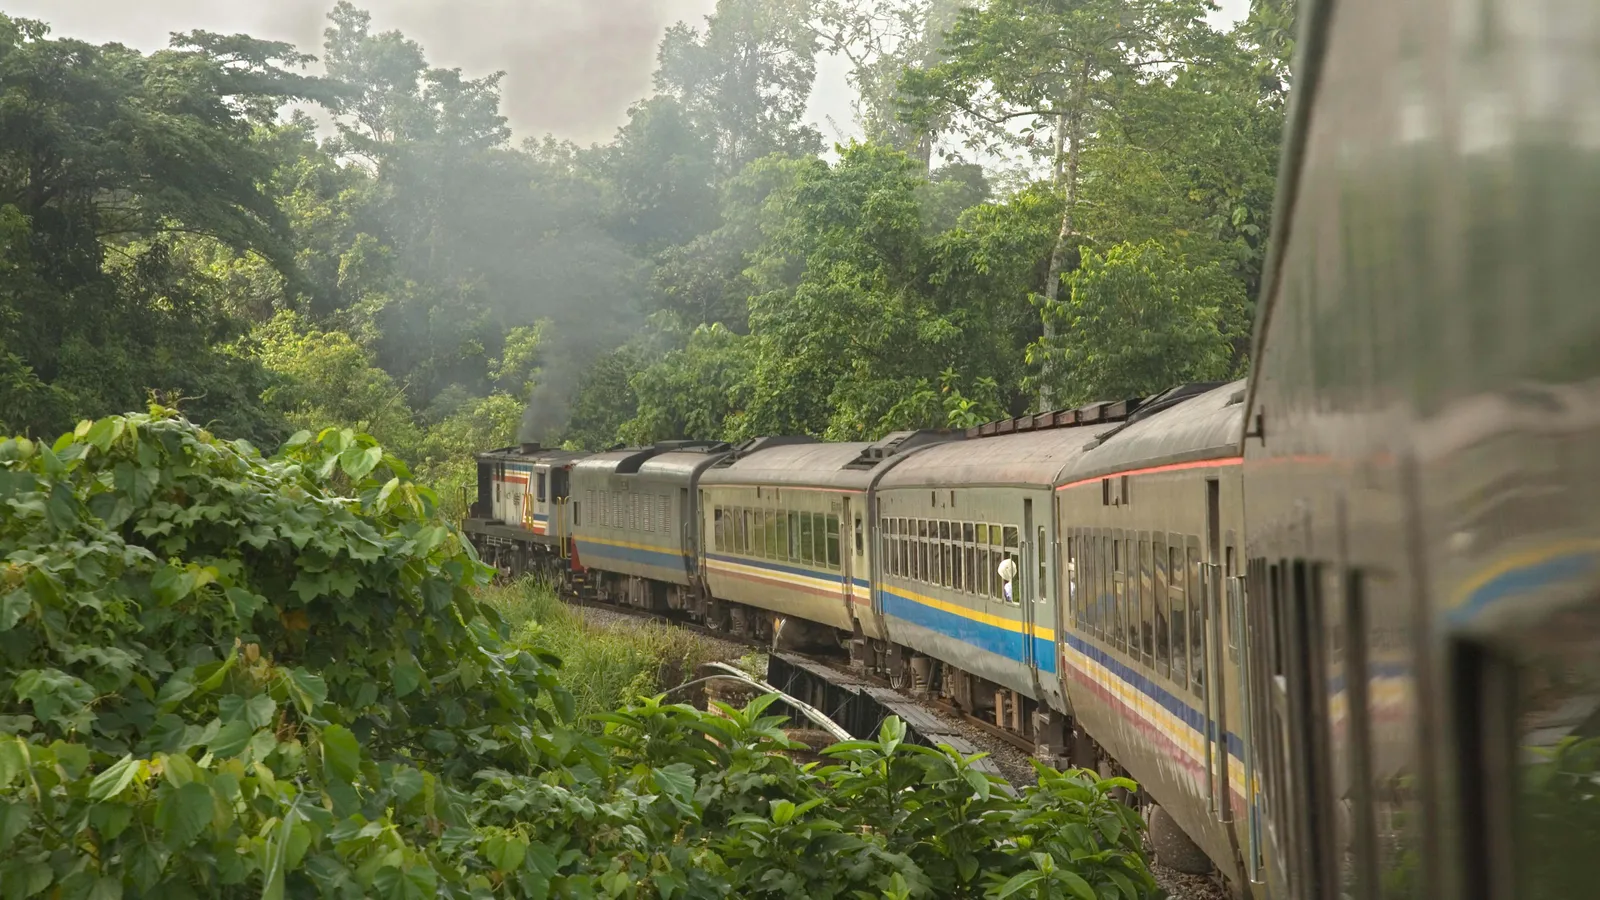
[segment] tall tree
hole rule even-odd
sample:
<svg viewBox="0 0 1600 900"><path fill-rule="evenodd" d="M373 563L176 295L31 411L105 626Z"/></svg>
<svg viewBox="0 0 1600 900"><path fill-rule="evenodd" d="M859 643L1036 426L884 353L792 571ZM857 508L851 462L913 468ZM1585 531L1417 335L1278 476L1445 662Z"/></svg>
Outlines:
<svg viewBox="0 0 1600 900"><path fill-rule="evenodd" d="M963 10L947 39L945 63L928 70L908 70L904 89L915 99L913 121L950 113L967 128L970 141L979 144L1013 140L1019 127L1030 140L1036 133L1051 133L1053 182L1064 197L1059 230L1041 302L1047 311L1058 299L1062 275L1071 268L1069 257L1079 241L1080 166L1083 150L1096 131L1097 121L1112 110L1119 84L1131 79L1154 77L1186 55L1189 41L1211 6L1209 0L994 0L980 7ZM1039 407L1047 409L1056 405L1054 361L1046 357L1040 384ZM1045 339L1053 338L1054 317L1044 316Z"/></svg>
<svg viewBox="0 0 1600 900"><path fill-rule="evenodd" d="M211 286L178 245L189 236L204 236L238 252L259 254L292 282L298 278L286 221L263 186L269 182L275 159L255 139L288 101L328 99L327 84L298 72L308 59L285 44L200 32L174 36L172 47L146 56L127 47L51 39L45 24L0 16L0 346L0 418L10 430L49 434L84 416L140 406L148 389L192 399L185 406L196 417L229 419L237 434L267 437L247 384L260 379L259 366L222 349L244 329L209 301Z"/></svg>
<svg viewBox="0 0 1600 900"><path fill-rule="evenodd" d="M817 37L810 26L812 0L719 0L703 32L682 22L670 28L661 45L655 81L659 91L678 100L700 126L714 136L719 174L725 178L737 173L750 161L776 152L805 157L820 151L820 134L803 120L816 72Z"/></svg>
<svg viewBox="0 0 1600 900"><path fill-rule="evenodd" d="M900 114L905 98L901 85L905 71L929 69L939 62L947 31L955 24L959 11L973 0L818 0L815 29L826 50L843 56L852 64L848 79L855 92L856 117L868 140L885 143L909 153L932 171L935 144L946 117L925 117L915 123Z"/></svg>

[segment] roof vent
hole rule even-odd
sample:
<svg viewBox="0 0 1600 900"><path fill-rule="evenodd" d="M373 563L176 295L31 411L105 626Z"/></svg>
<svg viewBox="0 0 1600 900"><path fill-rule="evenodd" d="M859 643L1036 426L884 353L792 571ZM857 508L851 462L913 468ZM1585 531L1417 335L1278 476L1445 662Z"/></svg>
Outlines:
<svg viewBox="0 0 1600 900"><path fill-rule="evenodd" d="M1076 409L1066 409L1039 413L1034 415L995 421L967 429L965 433L967 438L984 437L1083 425L1123 421L1140 409L1145 402L1141 397L1115 402L1097 401Z"/></svg>
<svg viewBox="0 0 1600 900"><path fill-rule="evenodd" d="M847 464L846 468L865 469L872 468L884 460L919 447L961 439L965 436L961 433L947 430L923 429L924 430L894 432L863 449L856 459Z"/></svg>
<svg viewBox="0 0 1600 900"><path fill-rule="evenodd" d="M522 442L520 445L520 452L525 455L530 455L539 452L542 448L540 442Z"/></svg>
<svg viewBox="0 0 1600 900"><path fill-rule="evenodd" d="M677 452L692 452L696 451L709 452L716 452L728 449L728 445L723 442L699 440L665 440L654 443L653 447L658 453Z"/></svg>
<svg viewBox="0 0 1600 900"><path fill-rule="evenodd" d="M817 443L816 439L807 435L782 435L778 436L763 436L748 439L733 446L732 451L714 465L719 468L726 468L738 460L761 450L780 446Z"/></svg>

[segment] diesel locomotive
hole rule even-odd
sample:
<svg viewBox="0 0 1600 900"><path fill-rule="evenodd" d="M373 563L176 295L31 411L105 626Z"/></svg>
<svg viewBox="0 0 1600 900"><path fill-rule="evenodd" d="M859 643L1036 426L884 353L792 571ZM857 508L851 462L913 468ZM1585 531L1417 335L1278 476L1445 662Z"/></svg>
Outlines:
<svg viewBox="0 0 1600 900"><path fill-rule="evenodd" d="M786 646L837 648L860 668L935 695L1033 742L1041 758L1130 773L1166 822L1192 839L1239 894L1268 899L1589 897L1600 878L1600 512L1600 252L1600 17L1588 5L1534 0L1455 3L1391 0L1302 0L1296 78L1247 382L1187 385L1150 397L996 422L964 433L912 432L852 445L773 437L736 445L680 442L585 456L525 446L483 454L469 533L485 558L511 569L561 572L583 590Z"/></svg>

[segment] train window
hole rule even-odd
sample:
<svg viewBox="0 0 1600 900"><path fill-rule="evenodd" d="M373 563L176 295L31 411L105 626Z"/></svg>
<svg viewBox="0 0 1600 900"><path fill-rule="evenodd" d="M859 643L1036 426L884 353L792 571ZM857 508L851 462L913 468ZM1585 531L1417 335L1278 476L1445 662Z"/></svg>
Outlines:
<svg viewBox="0 0 1600 900"><path fill-rule="evenodd" d="M906 547L907 555L907 577L912 580L920 581L922 574L922 552L923 546L921 542L912 538L908 538Z"/></svg>
<svg viewBox="0 0 1600 900"><path fill-rule="evenodd" d="M967 522L962 524L963 535L962 540L968 543L974 542L975 536L975 527L974 523Z"/></svg>
<svg viewBox="0 0 1600 900"><path fill-rule="evenodd" d="M716 551L721 552L725 551L723 527L724 511L721 506L715 506L712 511L713 517L713 546Z"/></svg>
<svg viewBox="0 0 1600 900"><path fill-rule="evenodd" d="M1115 599L1113 570L1114 556L1114 542L1109 535L1103 534L1098 537L1099 555L1097 563L1099 567L1099 587L1101 594L1098 622L1102 639L1108 644L1114 645L1116 641Z"/></svg>
<svg viewBox="0 0 1600 900"><path fill-rule="evenodd" d="M546 502L546 491L547 477L546 473L541 472L537 474L537 501L542 504Z"/></svg>
<svg viewBox="0 0 1600 900"><path fill-rule="evenodd" d="M1044 526L1038 526L1037 531L1037 538L1035 551L1038 573L1035 592L1037 597L1042 600L1047 596L1048 582L1048 549L1046 543L1046 532Z"/></svg>
<svg viewBox="0 0 1600 900"><path fill-rule="evenodd" d="M771 544L775 535L769 533L768 522L769 511L764 509L752 509L751 555L766 558L772 557L775 549Z"/></svg>
<svg viewBox="0 0 1600 900"><path fill-rule="evenodd" d="M572 504L573 512L573 526L581 526L582 522L581 517L581 512L582 502L575 502Z"/></svg>
<svg viewBox="0 0 1600 900"><path fill-rule="evenodd" d="M953 551L953 547L948 544L941 544L942 571L943 577L941 583L943 587L950 588L955 587Z"/></svg>
<svg viewBox="0 0 1600 900"><path fill-rule="evenodd" d="M966 570L961 545L951 546L952 558L952 573L951 586L953 590L962 591L966 590L967 579L965 578Z"/></svg>
<svg viewBox="0 0 1600 900"><path fill-rule="evenodd" d="M1167 548L1164 538L1158 534L1152 542L1152 596L1154 603L1155 666L1159 674L1168 678L1172 677L1172 656L1170 606L1170 593L1167 570Z"/></svg>
<svg viewBox="0 0 1600 900"><path fill-rule="evenodd" d="M1109 541L1111 557L1110 562L1111 592L1111 620L1108 624L1113 644L1126 651L1125 584L1125 576L1122 570L1122 539L1113 537Z"/></svg>
<svg viewBox="0 0 1600 900"><path fill-rule="evenodd" d="M836 570L841 568L840 523L838 516L828 515L826 522L827 563L830 568Z"/></svg>
<svg viewBox="0 0 1600 900"><path fill-rule="evenodd" d="M986 597L990 595L990 569L988 565L988 551L984 548L973 548L972 552L974 569L973 573L975 578L974 587L975 593Z"/></svg>
<svg viewBox="0 0 1600 900"><path fill-rule="evenodd" d="M1135 660L1141 656L1140 623L1140 610L1138 594L1138 562L1137 558L1138 546L1136 539L1123 539L1119 541L1121 547L1120 568L1123 578L1122 604L1124 633L1128 652Z"/></svg>
<svg viewBox="0 0 1600 900"><path fill-rule="evenodd" d="M809 563L814 561L813 548L813 519L809 512L798 513L798 521L799 525L798 538L799 561Z"/></svg>
<svg viewBox="0 0 1600 900"><path fill-rule="evenodd" d="M1236 591L1232 586L1238 573L1236 566L1235 548L1230 545L1225 548L1225 586L1227 603L1226 626L1227 642L1230 662L1237 662L1239 658L1241 621L1242 617L1242 601L1237 599Z"/></svg>
<svg viewBox="0 0 1600 900"><path fill-rule="evenodd" d="M1140 540L1139 545L1139 582L1142 654L1146 666L1153 666L1155 654L1155 635L1158 619L1156 611L1158 606L1154 592L1153 578L1152 546L1149 540Z"/></svg>
<svg viewBox="0 0 1600 900"><path fill-rule="evenodd" d="M976 564L976 548L966 545L963 549L963 560L966 590L970 593L977 593L977 578L978 568Z"/></svg>
<svg viewBox="0 0 1600 900"><path fill-rule="evenodd" d="M1204 697L1206 671L1204 646L1205 624L1204 593L1201 588L1201 557L1197 538L1190 537L1187 549L1187 564L1185 570L1189 588L1188 593L1190 600L1189 608L1190 670L1194 694L1198 697Z"/></svg>
<svg viewBox="0 0 1600 900"><path fill-rule="evenodd" d="M1189 676L1188 653L1189 646L1188 633L1188 607L1187 582L1184 576L1185 566L1183 548L1171 545L1168 550L1170 584L1168 596L1169 600L1172 656L1171 663L1171 679L1181 686L1187 686Z"/></svg>
<svg viewBox="0 0 1600 900"><path fill-rule="evenodd" d="M1471 820L1483 830L1480 848L1490 850L1508 871L1493 873L1500 890L1487 896L1550 898L1591 896L1600 875L1600 856L1592 851L1600 842L1596 773L1600 763L1600 621L1593 597L1581 597L1548 612L1528 608L1499 635L1501 650L1463 653L1462 668L1474 667L1475 695L1467 706L1475 711L1480 736L1466 756L1478 758L1470 777L1484 779L1482 810Z"/></svg>
<svg viewBox="0 0 1600 900"><path fill-rule="evenodd" d="M854 517L854 553L858 556L864 554L864 529L862 516L858 515Z"/></svg>
<svg viewBox="0 0 1600 900"><path fill-rule="evenodd" d="M1003 526L1003 539L1002 546L1008 550L1016 550L1019 545L1019 529L1014 526Z"/></svg>

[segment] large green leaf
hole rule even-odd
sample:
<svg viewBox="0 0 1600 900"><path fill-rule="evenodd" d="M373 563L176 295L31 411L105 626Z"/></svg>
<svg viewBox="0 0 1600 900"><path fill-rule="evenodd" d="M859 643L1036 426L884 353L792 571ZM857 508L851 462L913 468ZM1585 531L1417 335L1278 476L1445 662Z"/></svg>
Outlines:
<svg viewBox="0 0 1600 900"><path fill-rule="evenodd" d="M209 786L199 782L191 782L176 789L163 792L156 809L156 821L169 847L176 848L186 847L195 841L211 822L214 814L214 798Z"/></svg>

